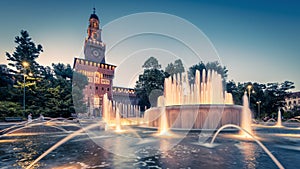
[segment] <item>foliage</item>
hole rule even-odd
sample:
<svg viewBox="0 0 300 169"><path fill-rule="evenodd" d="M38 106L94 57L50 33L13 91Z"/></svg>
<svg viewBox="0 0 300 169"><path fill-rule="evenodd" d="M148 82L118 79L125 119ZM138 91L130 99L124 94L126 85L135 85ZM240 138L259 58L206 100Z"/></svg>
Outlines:
<svg viewBox="0 0 300 169"><path fill-rule="evenodd" d="M289 81L286 81L280 84L278 83L269 83L266 85L266 89L264 93L265 95L264 97L266 98L265 103L265 104L268 108L269 109L265 111L269 113L276 112L277 112L278 108L280 107L284 107L285 105L285 96L287 95L288 91L289 90L294 88L294 83Z"/></svg>
<svg viewBox="0 0 300 169"><path fill-rule="evenodd" d="M35 60L39 57L39 54L44 51L43 50L41 45L35 45L35 44L29 36L28 32L23 30L21 32L21 36L19 36L15 37L15 42L19 46L16 46L15 51L13 54L8 54L10 53L6 52L7 60L9 60L9 66L11 66L15 69L11 69L12 72L20 74L27 74L32 73L37 77L39 76L41 67ZM26 68L21 64L25 62L29 64ZM13 70L16 69L17 71Z"/></svg>
<svg viewBox="0 0 300 169"><path fill-rule="evenodd" d="M205 64L202 62L199 63L194 65L190 67L188 71L189 81L190 84L195 82L195 78L196 70L199 70L200 71L200 75L202 78L202 74L203 70L206 70L207 71Z"/></svg>
<svg viewBox="0 0 300 169"><path fill-rule="evenodd" d="M52 67L54 68L54 72L56 76L59 76L65 79L72 79L73 71L70 65L68 64L66 67L65 65L61 63L55 64L53 62Z"/></svg>
<svg viewBox="0 0 300 169"><path fill-rule="evenodd" d="M254 114L256 118L261 118L264 116L269 116L270 118L273 114L277 114L278 108L286 106L285 105L285 96L288 94L289 90L294 88L294 83L289 81L286 81L282 83L271 83L263 84L247 82L248 83L239 83L236 85L234 81L229 81L227 84L227 92L232 93L234 101L235 104L242 105L242 97L246 91L247 96L249 97L247 86L250 85L252 86L250 90L250 108ZM260 117L258 113L258 109L260 109Z"/></svg>
<svg viewBox="0 0 300 169"><path fill-rule="evenodd" d="M72 83L73 84L72 91L72 97L74 108L76 113L82 113L87 112L87 106L85 102L83 101L84 95L83 96L83 91L85 87L88 83L88 81L87 77L75 71L73 72Z"/></svg>
<svg viewBox="0 0 300 169"><path fill-rule="evenodd" d="M156 58L152 57L149 58L149 59L145 61L144 66L143 64L144 71L142 75L140 75L135 87L136 94L139 100L139 104L142 108L142 111L146 105L146 107L156 106L156 102L158 97L163 94L164 83L164 79L166 76L165 72L162 70L160 70L160 66Z"/></svg>
<svg viewBox="0 0 300 169"><path fill-rule="evenodd" d="M26 98L26 110L25 114L32 113L35 117L42 113L46 116L56 117L60 116L67 117L76 112L85 113L87 108L83 100L83 90L88 83L87 77L79 73L73 71L70 65L65 65L61 63L56 64L52 64L52 67L44 67L38 64L36 60L43 51L41 45L36 45L29 36L28 32L21 30L21 36L15 37L16 48L13 54L6 52L6 56L12 69L0 69L0 117L15 116L23 116L23 90L26 86L25 94ZM294 88L294 83L289 81L281 83L273 83L261 84L254 82L236 83L232 80L226 83L227 92L232 93L235 104L242 105L242 97L247 90L248 85L252 85L250 96L250 108L255 113L255 117L258 117L258 106L260 106L260 119L264 116L270 116L277 113L279 107L285 107L284 98L290 90ZM163 95L164 83L164 78L175 74L184 72L184 68L181 60L177 60L173 63L168 64L165 71L161 70L161 66L156 58L150 57L143 65L144 71L139 77L135 87L136 94L139 100L139 104L142 108L147 107L156 106L157 97ZM188 71L189 75L189 81L193 83L196 70L200 70L200 76L203 70L211 69L216 71L222 76L224 85L227 80L228 71L224 65L223 67L217 62L209 62L205 64L201 62L190 67ZM300 115L299 107L296 107L283 113L286 118ZM29 63L29 67L22 67L23 60ZM33 77L28 77L29 73L34 73ZM24 76L26 82L24 87Z"/></svg>
<svg viewBox="0 0 300 169"><path fill-rule="evenodd" d="M21 105L18 103L13 102L9 101L0 101L0 118L9 117L22 117L23 110L22 109Z"/></svg>
<svg viewBox="0 0 300 169"><path fill-rule="evenodd" d="M175 60L174 63L173 65L173 63L169 63L165 69L166 75L166 77L172 76L178 74L183 73L185 70L183 65L181 59L177 59L179 60Z"/></svg>
<svg viewBox="0 0 300 169"><path fill-rule="evenodd" d="M142 67L145 69L161 69L161 65L159 64L157 59L156 58L151 56L150 58L146 60Z"/></svg>
<svg viewBox="0 0 300 169"><path fill-rule="evenodd" d="M189 81L190 83L194 83L195 79L196 70L199 70L200 72L200 76L202 76L202 71L205 70L206 72L206 78L207 76L208 70L214 70L219 74L220 74L223 80L223 86L225 86L227 77L228 75L228 71L226 67L225 66L223 67L219 64L220 63L216 61L214 62L209 62L205 64L202 62L201 62L190 67L188 73L189 77Z"/></svg>
<svg viewBox="0 0 300 169"><path fill-rule="evenodd" d="M34 44L26 31L21 31L21 36L17 36L15 39L17 46L15 51L12 55L6 52L6 56L10 62L9 64L13 69L8 72L4 72L1 68L0 75L1 82L0 83L0 99L2 106L2 116L15 116L23 114L23 90L26 86L25 94L26 98L25 100L26 110L25 115L32 113L34 117L38 117L40 113L45 116L56 117L60 116L64 117L68 117L75 112L74 104L78 104L77 109L81 112L86 112L86 107L83 101L83 95L82 91L88 82L86 77L78 73L73 71L70 65L65 65L61 63L56 64L52 64L52 68L48 66L44 67L40 65L35 61L39 56L40 52L42 52L42 46ZM28 67L23 67L22 62L25 61L29 63ZM34 73L33 77L29 77L29 73ZM15 106L15 110L11 108Z"/></svg>

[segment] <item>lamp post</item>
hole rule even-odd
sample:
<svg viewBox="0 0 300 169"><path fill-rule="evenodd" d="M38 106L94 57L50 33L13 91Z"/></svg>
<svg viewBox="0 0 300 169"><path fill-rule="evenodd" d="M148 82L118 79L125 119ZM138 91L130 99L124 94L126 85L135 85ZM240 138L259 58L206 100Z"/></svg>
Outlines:
<svg viewBox="0 0 300 169"><path fill-rule="evenodd" d="M249 101L248 105L249 103L249 109L250 107L250 101L251 89L254 94L253 86L250 84L247 86L248 96L248 103Z"/></svg>
<svg viewBox="0 0 300 169"><path fill-rule="evenodd" d="M258 104L258 119L260 119L260 107L261 101L257 101L256 103Z"/></svg>
<svg viewBox="0 0 300 169"><path fill-rule="evenodd" d="M26 86L26 74L25 70L29 65L29 63L25 61L22 62L23 70L23 85L24 83L23 90L23 115L25 118L25 107L26 109L25 104L25 100Z"/></svg>

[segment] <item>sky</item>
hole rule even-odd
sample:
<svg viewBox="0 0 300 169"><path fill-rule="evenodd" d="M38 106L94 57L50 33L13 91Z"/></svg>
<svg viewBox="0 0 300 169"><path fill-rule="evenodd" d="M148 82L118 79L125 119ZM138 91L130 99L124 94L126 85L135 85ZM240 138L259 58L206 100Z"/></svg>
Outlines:
<svg viewBox="0 0 300 169"><path fill-rule="evenodd" d="M108 1L96 0L74 0L70 1L52 0L45 1L33 0L2 0L0 4L0 22L1 26L0 37L0 64L7 64L5 52L13 53L15 47L14 38L20 35L20 30L27 30L35 43L43 46L44 51L37 61L44 66L54 63L59 63L73 64L74 57L83 57L83 46L87 33L88 20L94 6L99 19L103 32L103 40L109 50L112 44L110 40L116 37L117 32L113 32L114 29L109 29L114 21L132 14L147 12L158 12L183 19L187 25L193 25L199 29L213 46L222 64L227 67L229 75L228 79L237 82L255 82L262 83L291 81L295 83L295 92L300 90L299 66L300 60L299 52L300 48L300 2L296 1L272 0L218 0L214 1L208 0L201 0L197 1L169 0L162 1L156 0L123 0L112 0ZM182 46L171 40L166 40L162 36L158 38L154 35L140 37L133 38L136 41L127 40L125 46L120 45L118 53L108 52L106 58L107 62L117 66L115 85L129 87L121 79L128 80L121 72L133 73L129 79L133 82L141 70L131 68L135 66L139 67L143 64L143 60L136 60L150 55L159 56L164 67L170 59L166 59L168 54L170 58L176 58L168 49L173 47L172 52L179 54ZM177 30L188 39L195 34L192 30L177 26L165 29L171 32ZM140 51L135 55L129 52L129 49L145 49L140 42L148 42L143 45L157 44L148 46L156 50ZM141 26L137 23L127 24L124 29L134 30ZM197 36L194 36L192 43L199 46ZM183 54L184 60L189 57L188 52ZM125 62L119 62L129 56L133 56ZM144 19L141 23L148 23ZM186 59L189 67L191 63ZM122 30L123 25L117 29ZM158 18L163 24L167 24ZM159 45L164 46L160 50ZM161 57L166 54L166 58Z"/></svg>

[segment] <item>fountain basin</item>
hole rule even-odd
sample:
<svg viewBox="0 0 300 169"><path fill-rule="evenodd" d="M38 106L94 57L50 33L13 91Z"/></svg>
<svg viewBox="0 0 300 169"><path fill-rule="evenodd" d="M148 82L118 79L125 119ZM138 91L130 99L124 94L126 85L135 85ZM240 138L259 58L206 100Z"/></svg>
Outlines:
<svg viewBox="0 0 300 169"><path fill-rule="evenodd" d="M167 118L167 122L171 130L172 129L196 129L213 130L217 129L226 124L231 124L240 125L242 109L242 106L236 105L211 104L189 104L187 105L175 105L163 107L154 107L149 109L145 111L144 118L145 123L149 127L154 127L158 128L160 124L161 116L164 107Z"/></svg>

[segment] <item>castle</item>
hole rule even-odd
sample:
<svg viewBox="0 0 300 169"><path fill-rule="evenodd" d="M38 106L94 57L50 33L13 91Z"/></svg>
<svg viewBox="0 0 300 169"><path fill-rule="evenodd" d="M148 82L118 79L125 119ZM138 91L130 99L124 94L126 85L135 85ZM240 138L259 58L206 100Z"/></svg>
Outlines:
<svg viewBox="0 0 300 169"><path fill-rule="evenodd" d="M89 23L87 31L87 36L84 42L84 59L78 58L74 58L74 70L86 76L88 80L88 84L83 91L84 96L84 100L87 104L88 110L89 115L98 116L102 116L102 107L103 97L106 92L109 99L118 102L125 104L131 104L136 105L138 102L135 94L134 89L130 88L120 87L114 87L113 84L114 75L116 67L115 65L109 64L106 62L105 55L106 44L102 41L101 36L102 29L100 27L100 22L98 17L95 13L95 8L89 19Z"/></svg>

